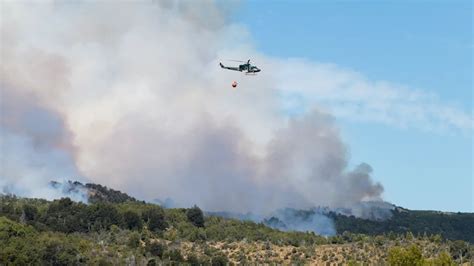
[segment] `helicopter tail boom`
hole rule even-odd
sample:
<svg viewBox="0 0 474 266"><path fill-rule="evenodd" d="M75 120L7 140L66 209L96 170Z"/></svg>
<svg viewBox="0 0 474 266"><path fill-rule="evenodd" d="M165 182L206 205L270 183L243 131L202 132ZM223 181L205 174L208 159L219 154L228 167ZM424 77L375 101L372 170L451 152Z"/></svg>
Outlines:
<svg viewBox="0 0 474 266"><path fill-rule="evenodd" d="M226 69L237 71L242 71L238 68L234 67L229 67L225 66L221 63L219 63L220 67Z"/></svg>

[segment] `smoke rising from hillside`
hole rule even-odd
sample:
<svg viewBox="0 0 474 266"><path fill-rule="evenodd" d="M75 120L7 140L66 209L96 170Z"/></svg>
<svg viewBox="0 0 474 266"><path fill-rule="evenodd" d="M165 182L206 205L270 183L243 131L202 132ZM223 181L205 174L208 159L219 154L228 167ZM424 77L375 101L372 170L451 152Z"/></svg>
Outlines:
<svg viewBox="0 0 474 266"><path fill-rule="evenodd" d="M58 177L84 177L93 182L116 188L143 199L171 198L181 206L198 205L207 210L250 211L264 214L283 207L307 208L319 205L339 207L349 207L363 200L379 200L384 188L371 179L372 168L364 163L353 170L347 169L348 151L340 136L332 115L313 101L295 116L289 114L300 106L291 105L282 95L301 88L301 80L289 78L283 82L281 72L292 70L292 64L260 54L253 48L245 28L226 22L224 13L212 2L178 2L158 1L135 3L64 3L38 4L2 3L1 32L2 37L0 82L1 102L2 165L0 186L27 196L44 194L37 192L42 184ZM351 88L346 79L353 77L330 66L305 67L300 61L295 66L310 71L307 78L324 76L323 80L313 80L315 87L321 87L327 100L330 90L337 90L342 76L344 88ZM225 72L218 68L219 59L250 57L263 68L262 75L244 78L238 73ZM239 89L232 90L229 83L239 76ZM331 76L338 78L331 83Z"/></svg>
<svg viewBox="0 0 474 266"><path fill-rule="evenodd" d="M74 163L73 154L73 148L71 144L71 133L66 129L62 117L57 113L44 107L39 103L34 95L28 95L12 89L6 89L2 86L1 100L0 133L1 160L0 169L0 193L12 193L32 197L51 199L61 197L64 193L48 186L48 179L59 179L67 177L78 177L78 172ZM82 197L69 196L82 201Z"/></svg>

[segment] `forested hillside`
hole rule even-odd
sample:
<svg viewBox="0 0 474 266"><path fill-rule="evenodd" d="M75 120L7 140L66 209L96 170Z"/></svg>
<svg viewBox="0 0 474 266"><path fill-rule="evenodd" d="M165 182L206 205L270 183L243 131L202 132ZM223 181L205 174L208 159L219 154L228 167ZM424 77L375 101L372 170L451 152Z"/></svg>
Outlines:
<svg viewBox="0 0 474 266"><path fill-rule="evenodd" d="M228 263L276 263L280 264L301 263L357 263L366 262L376 264L389 262L393 264L410 259L414 263L425 262L440 265L444 262L466 262L472 260L473 246L466 242L447 240L436 234L391 233L372 236L347 232L331 237L324 237L308 232L283 232L259 223L204 215L198 206L188 209L165 209L153 204L148 204L120 194L104 187L90 186L103 194L100 199L88 204L72 201L68 198L52 201L4 196L0 196L0 264L43 264L60 265L83 264L99 264L103 265L122 264L152 265L162 263L176 263L192 265L224 265Z"/></svg>
<svg viewBox="0 0 474 266"><path fill-rule="evenodd" d="M402 233L411 232L418 235L431 234L440 234L442 237L453 240L459 239L474 243L474 213L448 213L432 211L420 211L406 210L399 207L392 211L393 215L390 219L379 221L370 220L357 218L353 216L348 216L332 213L330 216L334 219L337 232L341 233L345 231L370 235L376 235L392 233Z"/></svg>
<svg viewBox="0 0 474 266"><path fill-rule="evenodd" d="M416 235L431 235L438 234L445 239L456 240L463 240L474 244L474 213L453 213L434 211L421 211L409 210L397 207L391 210L381 210L390 214L382 219L365 219L345 214L329 208L319 208L311 210L305 210L285 209L281 211L287 216L291 217L292 221L297 220L301 222L310 221L317 215L331 218L334 224L336 234L341 234L347 232L370 235L374 236L384 234L404 234L410 232ZM263 220L264 223L271 227L283 229L288 228L284 220L279 219L277 215ZM248 215L243 215L241 218L246 219Z"/></svg>

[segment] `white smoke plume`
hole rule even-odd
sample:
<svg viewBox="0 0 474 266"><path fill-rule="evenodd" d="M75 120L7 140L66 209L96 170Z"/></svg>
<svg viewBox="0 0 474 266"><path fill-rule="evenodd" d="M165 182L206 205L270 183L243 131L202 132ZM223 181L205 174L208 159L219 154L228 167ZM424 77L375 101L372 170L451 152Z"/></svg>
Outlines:
<svg viewBox="0 0 474 266"><path fill-rule="evenodd" d="M314 232L326 236L332 236L336 234L336 229L333 220L327 215L328 213L317 212L313 210L309 211L291 209L285 208L287 209L280 209L273 213L271 218L268 218L262 221L268 226L284 231L293 231Z"/></svg>
<svg viewBox="0 0 474 266"><path fill-rule="evenodd" d="M48 186L48 180L60 180L66 177L78 176L73 157L73 149L71 145L71 134L65 127L64 122L60 115L40 105L34 95L22 95L17 91L10 89L3 90L6 86L2 85L2 106L0 120L0 146L1 150L0 179L0 193L12 193L25 196L39 198L54 199L64 195L61 190ZM87 201L80 193L68 196L79 201Z"/></svg>
<svg viewBox="0 0 474 266"><path fill-rule="evenodd" d="M226 22L226 13L213 1L178 1L104 2L96 3L75 1L43 3L1 2L1 66L0 70L1 108L1 152L0 187L28 196L42 196L41 185L59 177L79 177L127 192L142 199L171 198L181 206L196 204L207 210L221 210L264 213L283 207L304 208L320 206L347 207L365 200L380 200L384 188L371 179L372 168L366 163L353 170L347 169L348 151L328 110L345 114L341 106L357 106L357 114L373 112L380 116L373 119L411 125L413 120L460 129L472 127L472 118L461 111L448 107L437 109L445 111L441 120L433 120L433 114L417 111L418 116L405 115L412 106L432 105L431 98L421 93L410 92L410 105L399 106L400 99L405 99L405 92L392 86L364 80L360 75L329 65L268 57L255 50L245 27ZM218 62L226 58L252 58L263 70L260 75L250 77L219 69ZM391 108L376 103L370 93L376 91ZM236 91L229 87L234 78L240 83ZM294 97L308 99L304 104L293 101Z"/></svg>

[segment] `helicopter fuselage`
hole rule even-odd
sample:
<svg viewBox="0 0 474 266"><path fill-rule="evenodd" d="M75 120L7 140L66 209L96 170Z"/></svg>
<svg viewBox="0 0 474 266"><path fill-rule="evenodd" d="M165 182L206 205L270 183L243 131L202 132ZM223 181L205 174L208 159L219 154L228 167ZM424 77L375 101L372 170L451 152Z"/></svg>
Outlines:
<svg viewBox="0 0 474 266"><path fill-rule="evenodd" d="M220 64L221 68L237 71L249 73L257 73L261 71L258 67L254 66L253 67L250 63L242 64L237 67L232 67L224 66L221 62Z"/></svg>

